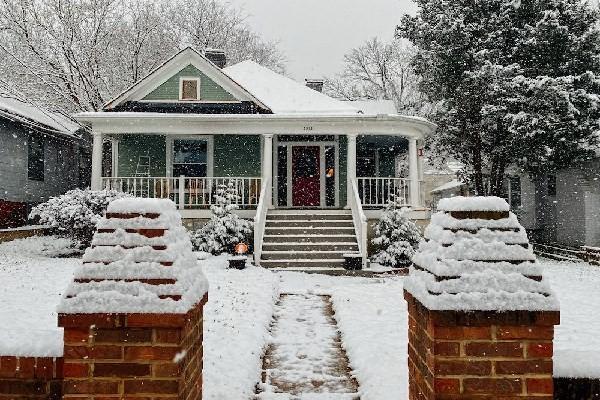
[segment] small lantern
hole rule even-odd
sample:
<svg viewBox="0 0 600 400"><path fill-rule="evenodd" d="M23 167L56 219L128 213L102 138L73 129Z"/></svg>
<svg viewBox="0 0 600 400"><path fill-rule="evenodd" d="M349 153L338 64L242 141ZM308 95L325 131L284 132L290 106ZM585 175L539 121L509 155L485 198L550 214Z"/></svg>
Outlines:
<svg viewBox="0 0 600 400"><path fill-rule="evenodd" d="M244 269L246 265L247 257L246 253L248 252L248 245L242 242L236 244L234 248L235 256L232 256L229 260L229 268Z"/></svg>

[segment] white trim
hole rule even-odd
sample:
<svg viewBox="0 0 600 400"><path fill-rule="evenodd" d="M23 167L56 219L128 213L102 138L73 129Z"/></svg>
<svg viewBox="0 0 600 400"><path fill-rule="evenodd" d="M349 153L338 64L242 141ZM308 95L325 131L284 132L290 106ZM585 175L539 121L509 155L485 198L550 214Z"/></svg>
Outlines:
<svg viewBox="0 0 600 400"><path fill-rule="evenodd" d="M104 105L103 109L111 109L120 104L126 101L138 101L142 99L173 76L189 65L192 65L238 100L254 102L262 108L270 110L268 107L255 97L241 85L232 79L224 72L205 57L197 51L190 47L187 48L178 53L156 68L143 78L109 101Z"/></svg>
<svg viewBox="0 0 600 400"><path fill-rule="evenodd" d="M110 137L111 145L111 166L112 176L114 177L118 177L119 175L118 171L119 163L119 139L114 137Z"/></svg>
<svg viewBox="0 0 600 400"><path fill-rule="evenodd" d="M219 100L221 101L213 100L185 100L184 103L205 104L239 104L242 102L238 100ZM180 100L140 100L139 103L166 103L173 104L180 103Z"/></svg>
<svg viewBox="0 0 600 400"><path fill-rule="evenodd" d="M206 177L214 177L214 135L186 135L184 136L179 136L175 137L171 136L167 136L165 150L166 148L166 177L173 177L173 140L202 140L207 142L207 173Z"/></svg>
<svg viewBox="0 0 600 400"><path fill-rule="evenodd" d="M196 102L201 100L201 79L198 77L185 77L183 76L179 78L179 101L188 103L189 102ZM197 85L196 86L196 98L194 99L184 99L183 96L183 85L185 81L195 81Z"/></svg>

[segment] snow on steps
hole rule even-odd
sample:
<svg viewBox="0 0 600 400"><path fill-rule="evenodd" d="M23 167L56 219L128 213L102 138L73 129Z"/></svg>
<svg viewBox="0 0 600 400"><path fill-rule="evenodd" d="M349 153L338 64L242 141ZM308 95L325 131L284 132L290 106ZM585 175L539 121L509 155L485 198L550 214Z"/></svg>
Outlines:
<svg viewBox="0 0 600 400"><path fill-rule="evenodd" d="M342 268L344 263L344 254L350 252L359 252L351 212L347 210L270 210L267 215L264 239L262 250L261 265L268 268Z"/></svg>

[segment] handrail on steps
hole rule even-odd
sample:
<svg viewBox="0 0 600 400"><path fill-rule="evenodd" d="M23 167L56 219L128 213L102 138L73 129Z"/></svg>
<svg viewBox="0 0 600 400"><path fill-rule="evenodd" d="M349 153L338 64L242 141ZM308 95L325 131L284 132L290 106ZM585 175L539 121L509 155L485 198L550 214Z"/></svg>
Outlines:
<svg viewBox="0 0 600 400"><path fill-rule="evenodd" d="M262 185L258 204L254 221L254 259L255 265L260 266L260 262L262 253L262 246L265 228L267 211L271 203L271 178L269 177L262 181Z"/></svg>
<svg viewBox="0 0 600 400"><path fill-rule="evenodd" d="M362 207L362 205L358 190L357 179L352 179L350 183L351 187L350 195L348 200L352 213L359 250L362 257L362 265L363 269L367 267L368 250L367 241L367 219Z"/></svg>

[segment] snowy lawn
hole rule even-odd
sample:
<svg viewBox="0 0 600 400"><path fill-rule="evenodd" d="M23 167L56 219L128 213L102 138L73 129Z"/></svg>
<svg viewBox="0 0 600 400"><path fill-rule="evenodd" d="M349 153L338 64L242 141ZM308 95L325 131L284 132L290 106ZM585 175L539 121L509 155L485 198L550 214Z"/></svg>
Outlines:
<svg viewBox="0 0 600 400"><path fill-rule="evenodd" d="M213 400L250 398L260 377L261 355L270 338L268 331L278 293L310 293L331 295L344 346L359 384L362 398L368 400L407 399L406 338L407 313L402 291L403 277L369 279L302 274L297 272L272 272L258 268L249 268L243 271L227 270L225 257L215 257L200 262L210 282L209 301L205 309L204 356L204 397ZM55 307L80 260L49 257L64 252L68 242L57 238L45 237L26 239L0 244L0 282L4 283L0 296L0 355L59 355L62 351L62 331L56 327ZM600 297L597 293L600 282L600 268L583 264L541 260L561 303L561 324L556 330L555 353L555 372L556 376L600 377L600 334L600 319L594 317L600 306Z"/></svg>

